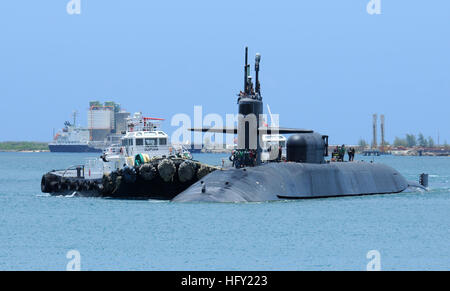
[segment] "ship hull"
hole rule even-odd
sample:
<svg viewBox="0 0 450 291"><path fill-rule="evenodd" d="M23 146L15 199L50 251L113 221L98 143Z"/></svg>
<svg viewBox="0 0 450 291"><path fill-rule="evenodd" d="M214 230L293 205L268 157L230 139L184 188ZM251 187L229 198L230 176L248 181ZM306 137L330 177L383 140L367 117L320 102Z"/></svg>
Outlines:
<svg viewBox="0 0 450 291"><path fill-rule="evenodd" d="M257 202L281 200L317 198L398 193L407 189L409 184L403 176L395 170L385 165L360 162L350 163L311 164L293 163L271 163L253 168L233 169L213 172L196 183L173 199L176 202Z"/></svg>
<svg viewBox="0 0 450 291"><path fill-rule="evenodd" d="M50 152L55 152L76 153L101 153L102 151L101 149L95 148L90 146L86 144L49 144L49 148Z"/></svg>

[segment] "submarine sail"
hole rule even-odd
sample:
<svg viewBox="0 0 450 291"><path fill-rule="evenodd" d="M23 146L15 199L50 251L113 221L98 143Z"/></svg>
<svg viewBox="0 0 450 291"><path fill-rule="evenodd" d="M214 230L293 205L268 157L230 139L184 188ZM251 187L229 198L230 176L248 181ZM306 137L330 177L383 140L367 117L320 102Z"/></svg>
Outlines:
<svg viewBox="0 0 450 291"><path fill-rule="evenodd" d="M244 89L238 95L238 124L237 128L190 128L189 130L193 131L215 133L234 134L238 134L238 150L253 151L256 157L256 165L261 164L261 136L264 134L294 134L313 133L314 130L277 127L265 127L261 126L263 118L263 104L261 92L261 88L259 78L259 72L261 56L258 52L255 57L255 84L253 84L250 72L250 66L248 63L248 46L245 50L244 77Z"/></svg>

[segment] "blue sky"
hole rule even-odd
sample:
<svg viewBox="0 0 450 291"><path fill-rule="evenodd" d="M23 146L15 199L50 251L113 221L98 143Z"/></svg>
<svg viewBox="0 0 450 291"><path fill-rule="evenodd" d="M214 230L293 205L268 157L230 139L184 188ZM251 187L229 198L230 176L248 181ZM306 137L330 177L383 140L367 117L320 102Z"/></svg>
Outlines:
<svg viewBox="0 0 450 291"><path fill-rule="evenodd" d="M370 15L365 11L368 0L298 1L163 1L133 0L127 1L81 0L82 10L80 15L68 15L65 9L69 0L45 1L4 0L0 5L0 93L2 113L0 117L0 140L24 140L49 141L53 128L59 129L74 109L79 110L82 123L86 125L86 111L90 100L114 100L130 111L143 111L145 115L168 118L163 127L170 133L175 129L170 126L170 117L177 113L193 114L193 105L203 105L203 113L236 113L236 95L242 87L243 48L249 45L251 60L257 51L262 54L261 77L263 98L280 117L281 126L310 128L330 136L330 143L357 143L359 138L371 139L372 113L386 114L386 138L392 142L395 136L421 132L436 139L439 130L441 142L450 141L450 1L382 0L382 15Z"/></svg>

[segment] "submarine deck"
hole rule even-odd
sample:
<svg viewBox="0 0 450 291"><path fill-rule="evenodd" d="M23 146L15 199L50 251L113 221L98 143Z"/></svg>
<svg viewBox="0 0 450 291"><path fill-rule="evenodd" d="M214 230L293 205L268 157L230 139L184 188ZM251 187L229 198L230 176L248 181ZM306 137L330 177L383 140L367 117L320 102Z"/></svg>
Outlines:
<svg viewBox="0 0 450 291"><path fill-rule="evenodd" d="M269 163L256 167L218 171L212 173L199 181L177 196L172 200L179 202L256 202L291 199L316 198L378 194L398 193L404 191L409 185L403 176L391 167L381 164L362 162L313 164L288 162L286 163Z"/></svg>

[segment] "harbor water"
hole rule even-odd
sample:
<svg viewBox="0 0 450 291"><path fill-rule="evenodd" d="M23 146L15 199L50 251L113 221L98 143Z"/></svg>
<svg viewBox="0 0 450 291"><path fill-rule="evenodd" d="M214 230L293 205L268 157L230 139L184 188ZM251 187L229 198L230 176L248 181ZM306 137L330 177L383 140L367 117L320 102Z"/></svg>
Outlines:
<svg viewBox="0 0 450 291"><path fill-rule="evenodd" d="M53 197L40 192L41 175L50 170L66 168L97 154L39 153L0 153L0 270L65 270L69 260L66 256L69 250L79 251L82 270L364 270L371 259L366 257L370 250L379 251L382 270L450 270L450 157L397 157L393 156L367 157L367 161L389 164L410 180L417 180L420 173L429 173L430 191L395 194L261 203L231 203L221 204L199 203L174 203L163 201L118 200L94 198ZM216 154L197 154L195 158L206 163L219 164L226 155Z"/></svg>

